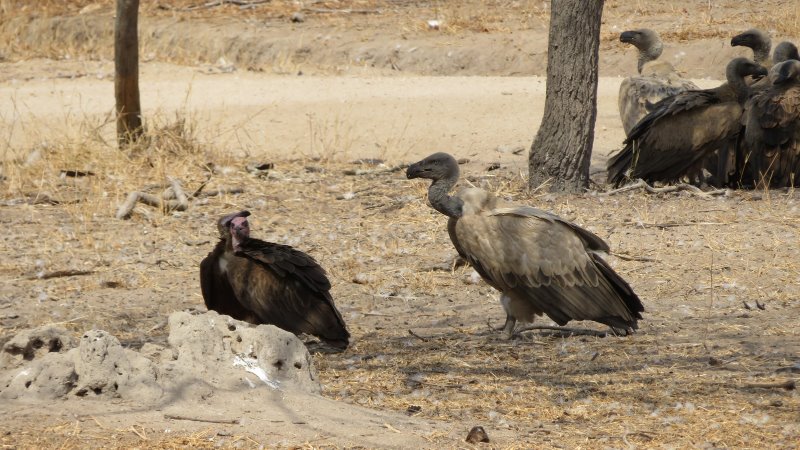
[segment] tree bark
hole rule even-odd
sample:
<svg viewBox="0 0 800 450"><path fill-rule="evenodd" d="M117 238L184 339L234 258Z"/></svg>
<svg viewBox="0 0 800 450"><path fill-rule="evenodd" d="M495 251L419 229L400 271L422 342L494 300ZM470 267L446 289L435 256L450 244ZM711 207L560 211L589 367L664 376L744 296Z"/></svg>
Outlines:
<svg viewBox="0 0 800 450"><path fill-rule="evenodd" d="M138 75L138 14L139 0L117 0L117 5L115 29L115 88L118 144L121 149L138 140L143 133L142 124Z"/></svg>
<svg viewBox="0 0 800 450"><path fill-rule="evenodd" d="M545 109L542 122L532 145L529 157L529 185L534 188L548 182L550 191L581 192L588 187L590 162L595 128L597 94L599 37L604 0L551 0Z"/></svg>

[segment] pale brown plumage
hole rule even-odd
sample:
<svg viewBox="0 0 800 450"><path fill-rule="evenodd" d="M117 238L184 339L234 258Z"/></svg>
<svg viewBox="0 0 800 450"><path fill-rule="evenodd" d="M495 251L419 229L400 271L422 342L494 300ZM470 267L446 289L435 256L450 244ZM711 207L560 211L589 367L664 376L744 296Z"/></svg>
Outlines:
<svg viewBox="0 0 800 450"><path fill-rule="evenodd" d="M629 135L635 124L648 113L648 108L665 98L690 89L700 89L692 82L682 78L671 64L665 61L657 61L662 52L663 45L661 39L655 31L648 29L624 31L620 36L620 41L634 45L638 51L638 68L639 76L625 78L620 85L618 100L618 104L620 115L626 135Z"/></svg>
<svg viewBox="0 0 800 450"><path fill-rule="evenodd" d="M484 190L473 188L464 190L452 197L447 194L458 180L458 165L453 157L445 153L437 153L410 166L407 171L408 178L425 178L433 180L429 190L429 198L433 207L449 217L448 230L455 249L470 263L486 282L501 292L501 301L507 314L504 336L511 337L516 320L532 322L535 316L545 314L561 326L572 320L592 320L623 330L635 330L644 309L639 299L630 287L598 254L610 250L604 241L592 233L551 213L527 206L510 205Z"/></svg>
<svg viewBox="0 0 800 450"><path fill-rule="evenodd" d="M245 218L250 212L242 211L221 218L218 222L220 240L214 249L200 264L200 278L203 297L208 308L237 319L256 324L270 324L297 334L304 333L316 336L325 342L342 350L348 346L350 336L345 324L330 295L330 283L323 268L310 256L289 246L266 242L249 236L249 226Z"/></svg>
<svg viewBox="0 0 800 450"><path fill-rule="evenodd" d="M730 155L735 154L736 141L741 130L740 121L744 104L750 93L743 77L750 75L766 75L767 69L745 58L736 58L728 64L726 71L727 83L713 89L686 91L665 99L655 105L653 110L635 126L621 151L611 157L608 162L608 182L619 185L630 179L642 178L649 182L675 182L696 172L713 152L719 150L719 165L714 174L718 185L727 185L733 170Z"/></svg>
<svg viewBox="0 0 800 450"><path fill-rule="evenodd" d="M773 81L770 86L755 93L746 104L741 123L745 126L745 134L742 146L745 152L752 178L756 185L765 188L791 187L800 185L800 61L791 59L775 66L772 75Z"/></svg>

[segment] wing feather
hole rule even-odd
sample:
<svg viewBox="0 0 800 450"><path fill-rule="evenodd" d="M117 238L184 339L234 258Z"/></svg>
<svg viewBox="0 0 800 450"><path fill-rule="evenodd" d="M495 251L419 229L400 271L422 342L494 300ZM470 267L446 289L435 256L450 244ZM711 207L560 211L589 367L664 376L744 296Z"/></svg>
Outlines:
<svg viewBox="0 0 800 450"><path fill-rule="evenodd" d="M466 257L489 284L511 296L524 299L561 325L571 320L595 320L615 326L634 328L643 308L634 293L631 301L620 298L620 290L614 288L620 277L609 280L604 266L598 266L592 247L608 251L608 246L598 236L550 213L529 207L497 208L484 214L465 215L457 220L454 229L460 246Z"/></svg>

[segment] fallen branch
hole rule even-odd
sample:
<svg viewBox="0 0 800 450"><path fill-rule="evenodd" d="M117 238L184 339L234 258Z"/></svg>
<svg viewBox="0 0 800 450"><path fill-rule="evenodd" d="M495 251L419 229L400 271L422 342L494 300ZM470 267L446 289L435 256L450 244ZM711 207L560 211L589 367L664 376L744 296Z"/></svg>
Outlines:
<svg viewBox="0 0 800 450"><path fill-rule="evenodd" d="M308 12L325 14L329 13L346 14L380 14L383 12L379 9L339 9L317 8L310 8L306 7L308 8L303 8L303 11Z"/></svg>
<svg viewBox="0 0 800 450"><path fill-rule="evenodd" d="M186 210L188 207L188 200L180 184L180 181L172 177L167 177L170 184L175 197L178 201L178 205L182 207L178 210Z"/></svg>
<svg viewBox="0 0 800 450"><path fill-rule="evenodd" d="M631 221L625 223L629 224L644 228L657 228L664 229L673 227L690 226L698 225L699 226L714 226L729 225L735 222L672 222L654 223L650 223Z"/></svg>
<svg viewBox="0 0 800 450"><path fill-rule="evenodd" d="M792 390L796 389L796 382L793 380L788 380L783 382L767 383L749 383L744 385L745 387L752 388L775 389L779 389Z"/></svg>
<svg viewBox="0 0 800 450"><path fill-rule="evenodd" d="M169 414L164 414L164 419L181 420L212 423L225 424L237 424L241 423L239 419L218 419L204 418L190 417L181 415Z"/></svg>
<svg viewBox="0 0 800 450"><path fill-rule="evenodd" d="M651 262L657 262L657 259L643 256L637 256L620 253L612 253L612 255L620 259L628 261Z"/></svg>
<svg viewBox="0 0 800 450"><path fill-rule="evenodd" d="M88 270L59 270L55 271L49 272L29 277L28 279L34 280L35 279L41 279L43 280L63 277L88 275L94 273L94 271Z"/></svg>
<svg viewBox="0 0 800 450"><path fill-rule="evenodd" d="M608 332L604 331L599 331L587 329L573 328L563 327L544 325L532 325L516 330L516 333L521 333L526 331L539 330L548 330L559 331L564 333L568 333L572 335L587 335L601 337L607 337Z"/></svg>
<svg viewBox="0 0 800 450"><path fill-rule="evenodd" d="M137 203L141 202L146 205L158 208L165 213L175 210L180 211L184 211L188 209L189 205L188 200L178 180L168 176L169 187L159 196L139 191L131 192L123 203L119 207L115 215L117 219L129 219Z"/></svg>
<svg viewBox="0 0 800 450"><path fill-rule="evenodd" d="M244 189L240 187L235 187L233 188L223 188L201 192L196 193L193 197L210 197L227 194L239 194L244 193Z"/></svg>
<svg viewBox="0 0 800 450"><path fill-rule="evenodd" d="M409 329L408 331L409 335L410 335L424 342L428 342L428 339L417 334L411 330Z"/></svg>
<svg viewBox="0 0 800 450"><path fill-rule="evenodd" d="M218 0L203 4L180 8L173 7L169 5L164 5L162 4L158 6L159 9L181 11L191 11L203 9L207 9L229 4L239 6L240 9L244 9L251 8L257 5L270 2L271 0Z"/></svg>
<svg viewBox="0 0 800 450"><path fill-rule="evenodd" d="M635 183L615 189L610 191L598 193L598 195L609 196L639 189L643 189L647 192L657 194L684 191L692 195L704 198L709 198L715 196L728 195L729 191L726 189L720 189L709 191L704 191L695 186L683 183L667 186L657 188L650 185L642 179L638 179Z"/></svg>
<svg viewBox="0 0 800 450"><path fill-rule="evenodd" d="M399 171L408 167L408 164L400 164L400 165L383 168L375 169L347 169L343 171L344 175L356 176L361 175L373 175L378 174L393 173Z"/></svg>

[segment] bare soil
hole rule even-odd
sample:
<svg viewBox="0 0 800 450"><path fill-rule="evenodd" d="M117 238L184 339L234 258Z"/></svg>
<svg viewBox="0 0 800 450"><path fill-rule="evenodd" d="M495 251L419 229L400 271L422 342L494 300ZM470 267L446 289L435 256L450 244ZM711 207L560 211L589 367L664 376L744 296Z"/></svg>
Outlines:
<svg viewBox="0 0 800 450"><path fill-rule="evenodd" d="M495 448L705 447L796 448L800 438L800 398L795 388L800 360L800 284L796 247L800 218L795 191L732 192L719 196L635 191L605 196L603 162L624 138L615 101L620 78L635 72L635 52L616 43L615 32L642 26L657 28L668 42L665 56L706 87L718 84L727 58L749 53L727 46L731 34L756 25L772 31L774 43L797 35L797 10L784 2L760 2L757 7L729 1L710 4L675 0L644 7L635 2L607 2L603 34L593 190L582 195L554 195L526 188L526 155L540 119L544 100L548 3L536 2L372 2L272 2L245 11L232 5L179 11L195 2L163 2L171 9L143 6L142 100L149 129L178 140L186 136L194 151L124 157L114 148L113 67L108 39L112 2L41 2L41 9L0 0L0 99L0 112L2 259L0 263L0 343L26 328L57 322L80 334L89 329L105 329L131 348L166 340L166 318L172 311L203 308L197 266L216 241L215 218L236 209L251 209L254 236L298 247L314 256L329 271L335 299L354 337L346 353L313 355L324 390L319 404L289 404L283 415L216 398L215 408L187 407L186 413L224 413L248 419L235 425L165 419L163 412L124 402L2 403L1 442L8 447L423 447L462 447L471 427L484 426ZM551 210L592 230L612 245L611 262L641 296L647 310L638 333L630 337L586 337L534 330L503 342L494 329L505 319L495 292L466 268L449 265L455 253L445 231L445 218L426 205L424 182L406 180L400 165L441 149L470 160L461 169L467 180L516 201ZM241 186L242 193L197 198L187 211L165 214L142 205L128 221L113 218L127 192L179 175L187 191ZM92 177L60 176L60 169L92 170ZM265 175L247 171L248 164L275 163ZM300 10L306 22L292 23L288 17ZM426 21L439 18L440 30L429 30ZM602 331L593 323L571 324Z"/></svg>

